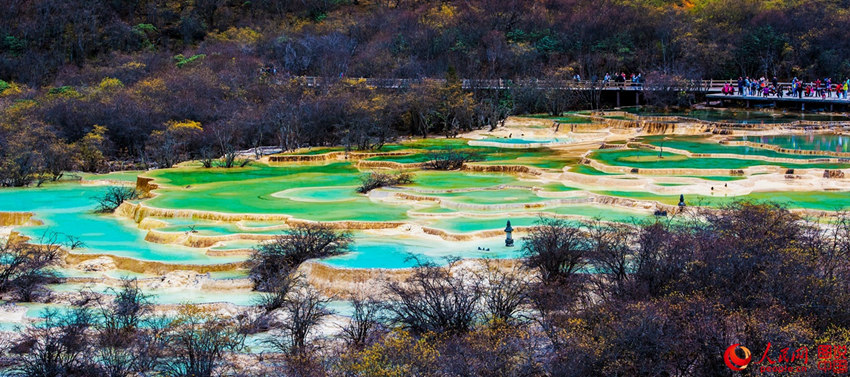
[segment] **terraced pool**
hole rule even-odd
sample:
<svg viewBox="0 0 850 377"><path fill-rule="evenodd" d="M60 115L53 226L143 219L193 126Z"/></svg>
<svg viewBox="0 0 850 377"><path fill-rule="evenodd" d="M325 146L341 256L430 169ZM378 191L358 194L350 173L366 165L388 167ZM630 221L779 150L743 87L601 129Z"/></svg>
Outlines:
<svg viewBox="0 0 850 377"><path fill-rule="evenodd" d="M809 134L781 135L771 135L745 136L735 139L757 143L773 145L780 148L798 150L832 152L850 152L850 136L846 135L828 133L824 134L820 134L808 133Z"/></svg>
<svg viewBox="0 0 850 377"><path fill-rule="evenodd" d="M543 216L557 216L574 222L590 219L617 222L652 221L654 209L677 204L682 191L688 204L715 207L737 200L774 201L793 209L832 211L850 208L850 184L841 178L822 178L824 169L850 169L850 163L822 162L823 154L781 153L770 149L721 144L715 135L631 135L599 132L600 141L582 150L562 145L521 149L469 145L469 139L428 139L386 145L374 153L407 151L402 155L369 155L362 166L359 159L320 155L344 150L332 147L298 151L313 162L254 162L244 168L206 169L192 162L175 168L143 172L119 172L101 175L79 174L77 180L30 188L0 190L0 212L31 212L43 225L14 226L14 230L36 239L47 231L71 235L84 243L69 253L105 255L126 262L114 270L84 271L70 264L59 271L61 276L80 279L155 278L163 270L222 266L209 274L212 280L245 280L245 269L238 267L250 249L284 231L290 223L305 221L327 222L354 233L352 252L320 261L333 268L396 269L414 265L413 257L444 263L449 258L516 258L521 256L521 243L511 248L504 246L504 224L509 219L521 239L523 228L532 226ZM406 166L415 178L413 184L375 190L367 195L356 192L363 175L377 168L361 167L377 161L416 163L428 160L429 152L449 148L471 150L481 157L460 171L432 171ZM107 187L95 184L132 184L138 174L151 178L160 187L117 214L95 214L96 199ZM735 138L789 149L846 152L850 137L837 134L746 136ZM164 289L156 291L159 303L226 302L247 306L255 297L243 292L184 291ZM782 174L733 176L717 170L745 169L758 166L800 169L799 178L784 178ZM703 113L706 119L788 120L774 115L726 113ZM625 147L634 141L685 152L681 154ZM687 173L649 175L632 173L630 169L683 169ZM520 146L540 139L524 138L494 140ZM58 291L81 289L79 285L61 284L51 288ZM595 149L604 143L621 149ZM594 161L592 166L578 163L586 158ZM723 154L727 157L710 157L697 154Z"/></svg>

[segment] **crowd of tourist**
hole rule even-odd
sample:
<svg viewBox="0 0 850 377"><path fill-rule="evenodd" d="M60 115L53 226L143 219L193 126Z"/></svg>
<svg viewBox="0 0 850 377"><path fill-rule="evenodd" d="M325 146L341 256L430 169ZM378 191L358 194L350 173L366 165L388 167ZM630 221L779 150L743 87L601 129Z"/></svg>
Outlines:
<svg viewBox="0 0 850 377"><path fill-rule="evenodd" d="M765 97L774 96L781 98L786 96L790 97L805 98L823 98L848 99L848 89L850 89L850 78L843 81L833 81L831 78L819 79L809 82L805 82L795 77L790 83L782 83L775 77L769 80L763 77L758 79L747 77L739 77L736 83L732 81L725 83L721 93L728 95L753 96Z"/></svg>
<svg viewBox="0 0 850 377"><path fill-rule="evenodd" d="M632 73L628 75L624 72L618 73L613 74L607 73L602 77L603 84L607 86L611 82L620 84L629 83L633 84L632 86L636 87L640 86L644 81L644 76L640 73ZM580 82L583 80L579 74L574 74L572 77L573 81ZM598 82L598 76L593 75L589 81Z"/></svg>

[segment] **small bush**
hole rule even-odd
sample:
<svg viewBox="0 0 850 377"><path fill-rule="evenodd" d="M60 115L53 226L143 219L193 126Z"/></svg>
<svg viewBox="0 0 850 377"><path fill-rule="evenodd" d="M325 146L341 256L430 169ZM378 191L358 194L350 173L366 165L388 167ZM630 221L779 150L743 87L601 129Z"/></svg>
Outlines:
<svg viewBox="0 0 850 377"><path fill-rule="evenodd" d="M63 95L67 94L70 95L74 95L78 94L75 89L71 86L64 86L56 87L49 89L48 93L50 94L59 95Z"/></svg>
<svg viewBox="0 0 850 377"><path fill-rule="evenodd" d="M205 58L205 54L200 54L194 55L190 57L186 57L181 54L177 54L179 55L174 56L175 63L178 68L182 68L186 65L201 59Z"/></svg>
<svg viewBox="0 0 850 377"><path fill-rule="evenodd" d="M389 174L377 172L373 172L361 177L361 186L357 188L357 192L365 194L374 189L387 186L392 186L405 184L409 184L413 182L413 178L412 174L405 172L398 172L393 174Z"/></svg>
<svg viewBox="0 0 850 377"><path fill-rule="evenodd" d="M249 277L254 282L256 290L278 294L262 298L261 305L272 309L280 304L292 285L292 279L291 272L295 271L300 264L310 259L330 257L347 253L353 240L349 233L337 231L326 224L312 224L297 225L271 240L260 245L254 250L247 263L250 267Z"/></svg>
<svg viewBox="0 0 850 377"><path fill-rule="evenodd" d="M428 152L428 160L423 165L423 169L438 170L458 170L462 168L465 163L480 160L480 156L474 152L470 151L449 149L444 150Z"/></svg>
<svg viewBox="0 0 850 377"><path fill-rule="evenodd" d="M107 191L100 197L96 198L98 202L98 212L112 212L120 206L125 201L139 198L139 192L134 187L112 186L107 189Z"/></svg>

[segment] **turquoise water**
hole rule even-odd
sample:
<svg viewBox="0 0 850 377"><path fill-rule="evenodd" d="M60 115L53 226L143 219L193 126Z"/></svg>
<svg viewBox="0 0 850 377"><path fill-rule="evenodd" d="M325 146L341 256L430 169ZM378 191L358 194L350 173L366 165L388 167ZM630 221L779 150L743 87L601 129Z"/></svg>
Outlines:
<svg viewBox="0 0 850 377"><path fill-rule="evenodd" d="M501 138L492 137L488 138L480 139L480 141L499 143L506 144L540 144L563 143L567 143L571 141L571 139L563 138L539 139L512 138Z"/></svg>
<svg viewBox="0 0 850 377"><path fill-rule="evenodd" d="M204 254L203 250L177 246L150 243L144 240L146 232L138 229L133 221L116 217L112 215L95 213L96 203L95 198L106 190L106 186L84 186L68 183L35 188L0 190L0 209L7 211L33 212L38 220L42 220L44 225L18 228L22 234L37 239L47 232L55 232L64 235L76 237L84 243L84 247L73 250L74 253L85 253L108 254L133 258L141 260L199 264L229 263L238 259L230 257L210 257Z"/></svg>
<svg viewBox="0 0 850 377"><path fill-rule="evenodd" d="M850 152L850 136L833 134L816 134L812 133L801 135L780 135L758 136L744 136L737 139L739 140L774 145L778 147L789 149L812 151L835 152Z"/></svg>
<svg viewBox="0 0 850 377"><path fill-rule="evenodd" d="M421 258L440 264L446 263L446 258L454 257L473 258L514 258L520 255L519 241L517 246L511 248L505 247L503 238L497 238L474 241L445 241L438 239L427 239L398 236L390 237L362 236L356 238L352 252L336 257L326 258L322 262L332 266L352 268L400 268L414 266L415 262L409 259L412 253ZM479 247L491 250L478 250Z"/></svg>
<svg viewBox="0 0 850 377"><path fill-rule="evenodd" d="M480 231L485 230L504 229L506 226L506 221L509 219L514 227L521 226L531 226L540 219L537 217L529 217L502 216L490 218L470 217L457 217L445 219L441 219L428 224L428 226L444 230L455 233L463 233Z"/></svg>
<svg viewBox="0 0 850 377"><path fill-rule="evenodd" d="M162 289L143 289L143 293L150 296L151 300L158 304L194 304L217 303L230 303L235 305L244 306L254 305L260 296L258 292L235 291L219 290L204 290L188 288L166 288ZM114 295L116 291L115 288L100 284L65 283L60 285L50 285L47 287L56 292L71 292L90 291L103 294ZM41 306L36 306L27 313L37 314L43 309Z"/></svg>

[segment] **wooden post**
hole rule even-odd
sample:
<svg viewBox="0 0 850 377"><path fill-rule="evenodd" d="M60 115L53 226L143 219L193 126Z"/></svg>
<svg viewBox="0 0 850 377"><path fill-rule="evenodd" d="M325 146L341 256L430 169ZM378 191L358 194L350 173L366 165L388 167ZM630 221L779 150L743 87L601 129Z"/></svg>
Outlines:
<svg viewBox="0 0 850 377"><path fill-rule="evenodd" d="M620 90L616 90L616 106L619 107L621 106L620 95Z"/></svg>

